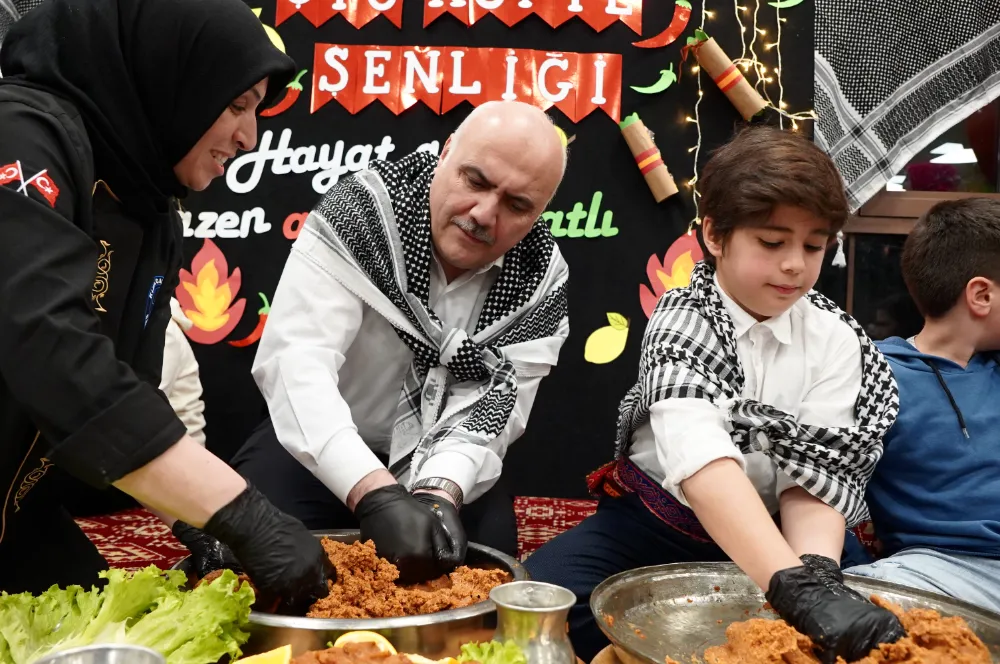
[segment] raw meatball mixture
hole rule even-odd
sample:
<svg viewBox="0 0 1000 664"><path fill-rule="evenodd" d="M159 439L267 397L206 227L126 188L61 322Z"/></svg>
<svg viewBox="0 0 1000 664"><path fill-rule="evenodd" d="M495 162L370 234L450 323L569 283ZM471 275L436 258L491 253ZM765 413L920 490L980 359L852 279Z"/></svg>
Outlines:
<svg viewBox="0 0 1000 664"><path fill-rule="evenodd" d="M373 542L346 544L324 538L321 543L337 570L337 581L330 583L330 595L311 606L307 616L317 618L340 618L347 619L388 617L425 614L467 606L487 599L492 588L512 580L505 570L476 569L464 566L458 568L450 574L418 586L400 587L395 582L399 575L396 567L376 554Z"/></svg>
<svg viewBox="0 0 1000 664"><path fill-rule="evenodd" d="M988 650L963 619L956 617L941 617L938 612L927 609L913 609L905 612L899 607L873 596L872 602L891 611L899 617L908 635L894 644L884 644L854 664L883 664L896 663L919 664L991 664L992 660ZM818 664L819 660L812 652L812 642L781 620L752 619L747 621L732 623L726 630L727 644L708 648L703 655L705 664ZM837 659L838 664L845 664L842 658ZM667 657L667 664L674 661Z"/></svg>

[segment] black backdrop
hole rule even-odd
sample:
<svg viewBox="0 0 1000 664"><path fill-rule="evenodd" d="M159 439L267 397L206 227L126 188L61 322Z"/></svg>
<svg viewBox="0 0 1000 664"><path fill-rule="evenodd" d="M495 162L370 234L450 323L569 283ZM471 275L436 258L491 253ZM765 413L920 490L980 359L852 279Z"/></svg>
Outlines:
<svg viewBox="0 0 1000 664"><path fill-rule="evenodd" d="M585 496L584 475L611 458L618 401L635 379L639 348L646 318L639 300L640 284L649 284L645 266L653 253L661 259L673 241L685 232L695 212L685 183L692 173L696 126L684 119L692 115L698 87L688 59L680 81L658 95L640 95L628 87L651 85L671 63L680 68L681 45L699 23L701 8L695 0L690 25L680 40L663 49L637 49L630 44L640 38L621 22L598 33L577 17L554 29L534 15L509 28L490 15L468 28L447 14L423 28L423 0L405 0L401 31L381 16L358 31L339 15L318 28L296 14L276 28L300 69L308 69L301 98L286 113L259 121L259 133L273 131L273 149L283 128L292 128L291 147L343 143L346 153L354 144L378 145L387 134L396 147L388 158L399 157L430 141L443 142L471 109L467 102L440 116L420 103L396 116L377 101L353 116L334 101L310 115L308 101L315 43L505 47L622 54L622 117L636 111L651 131L682 192L658 205L654 201L615 122L599 109L575 125L554 108L549 113L573 140L566 178L549 210L570 211L578 201L587 209L595 191L604 194L600 211L612 210L615 237L557 239L570 268L570 334L554 372L544 380L524 436L509 450L505 472L511 490L520 495ZM243 281L234 299L246 298L245 313L226 340L243 339L258 322L259 292L272 296L291 243L282 230L287 215L308 211L319 197L312 188L313 173L273 175L268 164L257 187L245 195L232 192L222 177L203 193L191 196L182 203L192 214L188 235L199 226L198 213L264 209L266 223L251 225L247 237L212 237L227 259L229 272L239 269ZM239 348L224 343L193 343L205 389L208 447L224 458L229 459L267 412L249 372L257 344ZM782 79L789 110L812 108L812 2L783 10ZM704 98L700 107L703 139L702 165L713 147L725 142L742 120L708 77L703 75ZM632 321L625 349L613 362L597 365L584 360L584 345L590 333L608 324L607 312L619 313ZM740 53L741 42L735 6L749 6L741 16L751 27L755 0L709 3L714 15L705 26L732 58ZM666 0L644 0L643 36L658 34L671 20L675 4ZM777 50L763 48L775 35L776 11L761 0L759 23L768 34L757 39L757 51L770 70L777 64ZM274 0L253 2L265 24L274 26ZM205 242L203 236L185 239L186 269ZM244 166L239 179L246 181L250 168ZM768 87L777 100L777 82Z"/></svg>

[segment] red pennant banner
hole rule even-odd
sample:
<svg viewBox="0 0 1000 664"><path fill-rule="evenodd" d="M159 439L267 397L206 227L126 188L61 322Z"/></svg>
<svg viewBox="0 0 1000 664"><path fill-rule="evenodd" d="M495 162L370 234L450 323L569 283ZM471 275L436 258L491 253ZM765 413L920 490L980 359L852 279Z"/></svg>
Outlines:
<svg viewBox="0 0 1000 664"><path fill-rule="evenodd" d="M497 72L497 75L487 77L487 100L519 101L541 107L542 101L539 95L536 81L535 52L528 49L495 48L490 50L488 72Z"/></svg>
<svg viewBox="0 0 1000 664"><path fill-rule="evenodd" d="M444 14L450 14L469 27L487 14L492 14L510 27L534 12L554 29L574 17L579 17L598 32L619 21L625 24L637 34L642 35L642 0L424 0L424 28Z"/></svg>
<svg viewBox="0 0 1000 664"><path fill-rule="evenodd" d="M462 48L443 48L447 55L444 72L441 113L446 113L462 102L467 101L475 107L486 101L486 85L483 81L488 78L488 58L492 49Z"/></svg>
<svg viewBox="0 0 1000 664"><path fill-rule="evenodd" d="M277 0L276 5L275 26L279 26L294 14L299 13L301 9L306 3L299 1L294 2L291 0Z"/></svg>
<svg viewBox="0 0 1000 664"><path fill-rule="evenodd" d="M314 72L312 78L312 89L310 113L314 113L334 98L352 114L356 112L355 103L356 76L359 52L363 47L351 47L321 44L317 43L314 50Z"/></svg>
<svg viewBox="0 0 1000 664"><path fill-rule="evenodd" d="M582 53L578 64L579 86L576 106L577 122L598 108L604 110L609 116L618 121L620 117L620 105L622 58L621 54L593 54L585 61Z"/></svg>
<svg viewBox="0 0 1000 664"><path fill-rule="evenodd" d="M334 99L353 115L376 100L397 114L422 102L436 113L446 113L467 100L474 107L491 100L518 100L546 110L554 106L574 123L599 108L617 122L620 118L622 55L535 51L529 49L315 44L310 112L314 113Z"/></svg>
<svg viewBox="0 0 1000 664"><path fill-rule="evenodd" d="M582 8L579 0L558 0L554 1L538 0L535 3L535 13L551 27L554 28L558 27L575 16L579 16L583 19Z"/></svg>
<svg viewBox="0 0 1000 664"><path fill-rule="evenodd" d="M399 94L401 110L406 110L420 101L440 115L444 74L442 58L447 57L447 49L432 47L414 47L402 50L403 70L401 77L402 86Z"/></svg>
<svg viewBox="0 0 1000 664"><path fill-rule="evenodd" d="M443 14L450 14L466 25L470 25L468 4L463 0L425 0L424 16L423 25L426 27Z"/></svg>
<svg viewBox="0 0 1000 664"><path fill-rule="evenodd" d="M401 28L402 18L403 0L349 0L350 7L345 16L354 27L359 29L366 25L377 16L382 15L389 19L397 28Z"/></svg>
<svg viewBox="0 0 1000 664"><path fill-rule="evenodd" d="M399 84L401 59L400 46L371 46L364 48L361 60L360 71L363 75L358 77L353 114L356 113L377 99L397 116L401 110L399 98L400 88Z"/></svg>
<svg viewBox="0 0 1000 664"><path fill-rule="evenodd" d="M509 27L511 27L528 16L534 13L534 3L530 0L520 0L516 2L504 2L496 9L492 11L493 15ZM425 22L426 20L426 9L425 11Z"/></svg>
<svg viewBox="0 0 1000 664"><path fill-rule="evenodd" d="M301 14L317 28L337 15L341 15L353 26L359 30L379 15L386 16L397 28L401 28L403 0L277 0L275 26L279 26L294 14Z"/></svg>
<svg viewBox="0 0 1000 664"><path fill-rule="evenodd" d="M579 120L576 113L577 91L579 87L578 66L580 54L574 53L544 52L536 57L538 90L543 101L540 108L547 109L553 105L557 108L573 122ZM586 59L591 56L582 56Z"/></svg>

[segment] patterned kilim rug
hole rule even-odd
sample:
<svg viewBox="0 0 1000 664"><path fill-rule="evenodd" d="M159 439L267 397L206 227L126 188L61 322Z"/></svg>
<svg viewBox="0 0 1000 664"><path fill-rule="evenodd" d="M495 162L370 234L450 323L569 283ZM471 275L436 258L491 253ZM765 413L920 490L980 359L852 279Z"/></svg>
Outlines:
<svg viewBox="0 0 1000 664"><path fill-rule="evenodd" d="M150 565L167 568L186 555L187 551L172 535L167 527L150 513L143 510L129 510L110 515L76 520L81 528L95 544L111 567L130 569L141 568ZM518 548L521 561L551 538L577 524L594 511L596 502L588 500L572 500L534 497L517 497L515 503L518 525Z"/></svg>

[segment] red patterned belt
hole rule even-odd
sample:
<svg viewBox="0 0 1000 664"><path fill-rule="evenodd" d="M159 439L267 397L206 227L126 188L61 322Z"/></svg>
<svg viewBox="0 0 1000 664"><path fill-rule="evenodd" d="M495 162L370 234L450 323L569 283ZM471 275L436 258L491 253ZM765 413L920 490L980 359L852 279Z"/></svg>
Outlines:
<svg viewBox="0 0 1000 664"><path fill-rule="evenodd" d="M697 541L709 543L713 542L692 510L681 503L660 485L647 475L633 462L627 456L605 465L590 474L587 479L588 488L591 494L597 497L604 495L617 498L629 493L638 495L645 507L668 526Z"/></svg>

